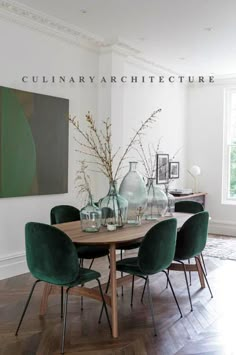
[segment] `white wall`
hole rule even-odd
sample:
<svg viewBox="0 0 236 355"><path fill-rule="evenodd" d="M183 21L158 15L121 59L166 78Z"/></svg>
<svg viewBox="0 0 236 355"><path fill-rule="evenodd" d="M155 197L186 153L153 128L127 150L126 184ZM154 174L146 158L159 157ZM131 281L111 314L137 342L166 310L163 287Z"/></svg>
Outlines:
<svg viewBox="0 0 236 355"><path fill-rule="evenodd" d="M98 75L98 55L91 51L86 50L34 30L0 19L0 27L1 39L0 46L1 50L0 63L0 85L55 96L67 98L70 100L70 111L72 115L76 115L83 118L88 109L96 115L97 105L97 87L90 85L75 84L73 87L68 84L23 84L20 79L22 75L68 75ZM58 204L79 204L74 187L74 175L77 168L77 156L75 152L74 130L70 126L69 153L69 190L68 194L11 198L0 198L0 278L16 275L26 271L24 244L24 224L29 221L36 221L49 223L49 214L52 207Z"/></svg>
<svg viewBox="0 0 236 355"><path fill-rule="evenodd" d="M0 67L0 85L39 93L68 98L70 102L70 113L82 118L82 125L84 115L88 110L92 112L99 125L106 117L111 116L114 148L126 146L135 129L139 127L141 122L154 110L158 108L162 109L159 122L154 129L149 130L146 137L150 143L155 143L163 135L161 149L172 156L179 148L184 147L175 159L181 163L180 178L177 182L177 186L185 186L185 156L186 146L185 141L186 133L185 129L186 111L186 89L183 85L165 84L149 85L143 84L139 85L119 84L102 86L89 84L27 84L21 83L21 75L57 76L62 75L68 76L93 75L97 77L115 75L119 77L123 75L156 75L164 73L153 73L153 70L139 63L133 62L127 54L119 52L111 47L100 53L71 44L36 30L32 30L17 24L0 19L0 32L5 34L0 43L1 48ZM75 171L78 167L78 154L74 151L78 147L73 138L76 134L72 126L70 126L69 153L69 190L67 194L0 199L0 279L19 274L28 270L25 261L24 238L24 224L29 221L36 221L49 223L49 213L51 208L58 204L70 204L82 207L74 186ZM108 182L102 177L96 177L93 181L96 199L106 194L108 189Z"/></svg>
<svg viewBox="0 0 236 355"><path fill-rule="evenodd" d="M109 85L108 93L104 93L107 88L103 87L99 88L99 99L98 104L100 116L99 121L109 116L111 117L112 127L112 139L114 151L120 147L120 149L115 165L129 143L135 132L140 126L143 121L150 116L153 111L161 108L162 111L157 122L144 131L143 142L147 143L145 148L148 149L148 144L153 144L155 147L158 141L162 137L160 148L163 152L169 154L170 158L179 150L175 160L180 162L180 178L174 181L170 184L170 188L185 187L186 179L186 88L185 84L176 84L168 83L154 84L142 83L139 79L143 76L148 80L149 76L168 75L168 73L158 72L153 72L153 67L144 64L140 61L134 60L125 53L121 53L115 48L111 48L109 54L107 51L100 56L100 66L102 70L100 74L104 75L108 78L113 74L117 79L117 83ZM123 165L125 167L119 175L124 176L128 170L130 160L140 160L135 150L131 150L126 159ZM108 185L103 183L99 187L99 191L106 195ZM138 83L130 83L131 76L138 76ZM127 83L122 83L119 79L123 76L127 76ZM139 162L138 170L142 173L144 173L141 162ZM107 95L109 95L108 101L103 98ZM119 179L118 185L123 180Z"/></svg>
<svg viewBox="0 0 236 355"><path fill-rule="evenodd" d="M186 148L186 88L184 84L177 84L165 82L166 83L131 83L126 85L124 91L124 113L123 117L124 137L124 143L126 146L133 135L135 129L139 128L141 121L143 121L151 115L153 111L161 108L161 113L157 115L158 119L151 127L144 131L143 141L147 151L148 144L156 146L161 137L160 150L164 153L168 153L170 160L179 149L179 152L174 160L180 162L180 179L175 180L170 184L170 188L185 187L186 167L186 160L185 156ZM131 75L140 77L144 76L146 80L150 76L164 75L168 78L168 73L158 72L154 72L150 69L146 68L140 63L136 63L129 60L125 66L125 74L130 77ZM131 154L138 159L138 155L134 152ZM139 168L142 172L142 164L139 162Z"/></svg>
<svg viewBox="0 0 236 355"><path fill-rule="evenodd" d="M187 151L188 157L188 168L195 164L200 166L202 171L199 180L199 190L208 193L206 200L206 207L209 211L211 216L210 231L214 233L221 234L232 235L236 236L236 205L225 205L221 203L222 180L223 134L224 100L224 88L236 84L236 82L219 81L214 84L189 88L188 103L187 137L188 139Z"/></svg>

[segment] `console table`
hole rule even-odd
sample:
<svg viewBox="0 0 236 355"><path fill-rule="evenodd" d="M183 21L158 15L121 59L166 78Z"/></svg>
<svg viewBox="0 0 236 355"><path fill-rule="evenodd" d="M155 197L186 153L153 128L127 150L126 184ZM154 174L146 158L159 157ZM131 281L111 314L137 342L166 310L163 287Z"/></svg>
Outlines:
<svg viewBox="0 0 236 355"><path fill-rule="evenodd" d="M171 192L171 193L175 198L176 203L178 201L188 200L189 201L195 201L201 203L205 208L205 200L207 193L202 192L190 194L185 195Z"/></svg>

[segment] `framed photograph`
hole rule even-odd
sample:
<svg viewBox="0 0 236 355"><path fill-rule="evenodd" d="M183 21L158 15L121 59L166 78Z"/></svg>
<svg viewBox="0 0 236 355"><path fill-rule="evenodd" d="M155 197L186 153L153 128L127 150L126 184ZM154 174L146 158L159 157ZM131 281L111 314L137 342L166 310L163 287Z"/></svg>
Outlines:
<svg viewBox="0 0 236 355"><path fill-rule="evenodd" d="M175 179L179 178L179 162L169 162L169 178L171 179Z"/></svg>
<svg viewBox="0 0 236 355"><path fill-rule="evenodd" d="M156 183L159 184L164 184L168 183L169 177L169 155L167 154L157 154L156 160L157 158L156 168L157 166L156 175Z"/></svg>

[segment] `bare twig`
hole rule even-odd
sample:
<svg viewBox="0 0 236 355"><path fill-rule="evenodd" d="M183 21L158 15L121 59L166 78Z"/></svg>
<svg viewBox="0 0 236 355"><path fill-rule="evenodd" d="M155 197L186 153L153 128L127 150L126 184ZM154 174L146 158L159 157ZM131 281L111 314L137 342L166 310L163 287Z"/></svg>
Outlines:
<svg viewBox="0 0 236 355"><path fill-rule="evenodd" d="M114 153L113 150L112 144L111 123L109 118L103 121L103 128L98 131L94 120L89 112L86 116L86 120L88 127L86 131L83 131L80 127L79 121L74 117L73 118L69 117L69 120L77 130L83 139L82 143L76 139L76 141L82 148L82 150L76 150L86 155L95 158L95 161L93 161L98 167L100 172L101 172L108 178L110 183L112 183L118 178L118 174L122 166L123 161L127 158L127 155L132 147L137 143L138 139L145 129L146 129L155 121L157 113L161 113L161 109L158 109L151 114L141 125L137 131L136 130L134 134L126 148L117 164L117 168L114 168L114 159L121 150L120 146Z"/></svg>

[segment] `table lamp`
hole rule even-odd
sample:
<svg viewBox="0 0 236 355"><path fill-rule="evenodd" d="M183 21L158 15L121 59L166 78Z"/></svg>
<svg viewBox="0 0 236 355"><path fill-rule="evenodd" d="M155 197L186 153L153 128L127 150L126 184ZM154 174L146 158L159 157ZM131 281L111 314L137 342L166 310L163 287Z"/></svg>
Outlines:
<svg viewBox="0 0 236 355"><path fill-rule="evenodd" d="M195 165L193 165L190 169L189 171L188 169L189 174L193 177L194 181L194 191L192 192L196 193L199 192L198 189L198 177L201 173L201 170L199 166Z"/></svg>

